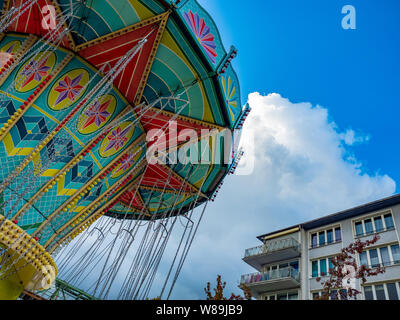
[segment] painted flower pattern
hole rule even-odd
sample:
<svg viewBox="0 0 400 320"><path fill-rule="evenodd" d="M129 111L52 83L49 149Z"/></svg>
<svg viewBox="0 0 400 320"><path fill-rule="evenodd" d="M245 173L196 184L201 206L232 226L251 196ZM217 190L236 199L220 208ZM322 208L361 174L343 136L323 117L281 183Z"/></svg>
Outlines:
<svg viewBox="0 0 400 320"><path fill-rule="evenodd" d="M87 119L83 126L83 130L84 129L94 123L97 127L100 127L102 123L106 121L110 114L107 110L111 102L111 98L106 101L107 102L101 103L97 100L92 107L91 107L84 112L84 113L87 117Z"/></svg>
<svg viewBox="0 0 400 320"><path fill-rule="evenodd" d="M226 103L229 109L229 111L230 117L232 122L235 122L237 111L238 113L238 103L235 95L237 90L235 86L234 86L230 77L227 79L223 77L221 81L222 81L222 85Z"/></svg>
<svg viewBox="0 0 400 320"><path fill-rule="evenodd" d="M125 171L131 167L136 161L136 153L133 154L131 153L126 160L123 161L121 165L120 170Z"/></svg>
<svg viewBox="0 0 400 320"><path fill-rule="evenodd" d="M12 54L13 50L15 46L15 44L11 45L6 51L7 53Z"/></svg>
<svg viewBox="0 0 400 320"><path fill-rule="evenodd" d="M116 129L112 131L111 135L108 136L109 143L108 144L104 151L105 152L113 148L117 151L124 146L125 143L127 142L128 138L126 137L131 128L130 126L127 126L123 131L120 126Z"/></svg>
<svg viewBox="0 0 400 320"><path fill-rule="evenodd" d="M48 61L48 57L46 57L37 62L35 59L31 59L31 61L26 65L20 75L25 77L24 83L23 81L21 88L23 88L27 85L34 80L35 80L39 82L41 81L43 77L47 76L50 67L46 65L47 61Z"/></svg>
<svg viewBox="0 0 400 320"><path fill-rule="evenodd" d="M216 49L215 38L211 32L209 26L207 26L203 18L200 18L198 14L192 12L190 9L188 13L184 12L184 18L190 27L193 33L195 34L197 39L205 51L210 60L215 64L217 55Z"/></svg>
<svg viewBox="0 0 400 320"><path fill-rule="evenodd" d="M136 152L132 153L129 154L129 155L121 164L117 169L118 169L115 173L115 175L118 175L126 171L130 168L137 162L137 159L138 153Z"/></svg>
<svg viewBox="0 0 400 320"><path fill-rule="evenodd" d="M70 76L65 76L64 79L59 82L57 87L54 90L59 93L55 103L56 105L63 101L67 98L71 101L73 101L81 92L83 88L84 87L79 84L83 76L83 73L82 73L78 75L78 76L71 80Z"/></svg>

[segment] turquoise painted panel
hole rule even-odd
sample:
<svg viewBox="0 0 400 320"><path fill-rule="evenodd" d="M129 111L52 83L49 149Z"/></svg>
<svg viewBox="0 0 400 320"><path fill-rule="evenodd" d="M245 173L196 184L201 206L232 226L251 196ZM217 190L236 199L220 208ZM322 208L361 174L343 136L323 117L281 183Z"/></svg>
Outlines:
<svg viewBox="0 0 400 320"><path fill-rule="evenodd" d="M129 1L111 0L93 1L89 3L83 3L82 1L74 0L74 15L71 21L72 34L76 43L81 44L134 24L140 22L139 15ZM70 4L70 0L59 0L60 7L64 12L69 11Z"/></svg>
<svg viewBox="0 0 400 320"><path fill-rule="evenodd" d="M223 94L226 108L231 128L233 128L237 121L242 111L241 99L240 92L240 88L238 78L234 70L231 65L227 68L225 73L221 75L219 80Z"/></svg>
<svg viewBox="0 0 400 320"><path fill-rule="evenodd" d="M216 69L225 56L226 54L220 35L215 23L208 13L195 1L187 1L179 10L180 15L185 22L187 26L193 34L198 45L203 51L214 69Z"/></svg>

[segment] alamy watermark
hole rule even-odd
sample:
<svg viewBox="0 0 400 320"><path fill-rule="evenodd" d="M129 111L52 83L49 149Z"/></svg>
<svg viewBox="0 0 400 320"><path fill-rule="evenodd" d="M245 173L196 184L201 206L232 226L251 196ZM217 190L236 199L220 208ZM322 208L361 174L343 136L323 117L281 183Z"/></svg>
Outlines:
<svg viewBox="0 0 400 320"><path fill-rule="evenodd" d="M10 59L13 55L12 53L6 52L0 52L0 68L2 68Z"/></svg>
<svg viewBox="0 0 400 320"><path fill-rule="evenodd" d="M248 175L252 173L254 168L254 155L251 153L246 153L244 161L240 161L241 152L239 150L240 130L236 130L232 131L228 129L219 130L217 129L201 129L200 131L188 128L178 131L178 125L176 121L169 121L167 130L154 129L147 131L147 140L148 148L146 154L148 164L166 164L173 165L177 164L188 165L224 165L234 167L236 175Z"/></svg>
<svg viewBox="0 0 400 320"><path fill-rule="evenodd" d="M43 16L42 22L41 25L43 29L48 30L52 30L56 29L56 11L54 6L52 5L46 5L42 7L41 12Z"/></svg>
<svg viewBox="0 0 400 320"><path fill-rule="evenodd" d="M56 270L52 265L42 265L41 268L40 272L36 272L32 279L30 281L26 286L25 289L33 291L38 290L44 290L49 289L54 282L56 278L57 275Z"/></svg>
<svg viewBox="0 0 400 320"><path fill-rule="evenodd" d="M342 9L342 14L346 15L342 18L342 28L345 30L350 30L348 29L355 30L356 28L356 10L354 6L350 5L344 5Z"/></svg>

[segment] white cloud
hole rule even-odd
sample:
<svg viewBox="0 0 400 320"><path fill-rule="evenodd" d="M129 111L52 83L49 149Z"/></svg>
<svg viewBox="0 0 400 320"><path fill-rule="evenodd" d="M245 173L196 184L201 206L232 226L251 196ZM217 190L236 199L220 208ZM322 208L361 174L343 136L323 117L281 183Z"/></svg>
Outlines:
<svg viewBox="0 0 400 320"><path fill-rule="evenodd" d="M281 228L286 227L394 194L396 187L395 182L387 175L364 171L363 166L352 153L349 146L368 141L367 136L362 136L351 130L340 132L337 125L329 120L328 109L318 106L314 107L309 103L293 103L277 94L263 96L258 93L249 94L249 101L252 111L244 127L242 141L248 155L253 149L256 157L254 171L251 175L228 177L215 203L210 205L184 268L173 298L204 298L203 289L207 281L215 282L216 275L220 273L227 282L227 295L234 291L238 294L237 283L242 274L256 271L241 261L245 249L259 244L256 236ZM251 140L252 132L255 138L255 144ZM190 286L192 294L187 293Z"/></svg>
<svg viewBox="0 0 400 320"><path fill-rule="evenodd" d="M369 141L369 137L356 134L354 130L350 129L343 133L338 131L337 126L334 122L329 122L328 110L319 106L314 107L309 103L293 103L277 94L263 96L257 93L249 95L249 102L253 110L245 125L243 135L245 147L252 148L251 142L247 141L248 132L253 132L255 137L255 176L260 184L260 191L273 188L276 199L284 200L306 218L311 218L389 195L395 193L395 182L386 175L364 173L362 164L358 162L347 146Z"/></svg>
<svg viewBox="0 0 400 320"><path fill-rule="evenodd" d="M358 133L351 129L349 129L344 133L342 133L339 135L340 139L344 141L346 145L351 146L355 145L356 144L368 142L371 138L369 135L362 135Z"/></svg>

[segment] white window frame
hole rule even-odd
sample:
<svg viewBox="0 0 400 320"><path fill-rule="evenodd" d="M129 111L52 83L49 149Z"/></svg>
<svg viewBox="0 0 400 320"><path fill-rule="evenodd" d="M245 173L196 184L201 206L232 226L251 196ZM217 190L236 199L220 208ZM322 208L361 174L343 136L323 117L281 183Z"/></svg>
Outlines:
<svg viewBox="0 0 400 320"><path fill-rule="evenodd" d="M299 290L291 290L293 291L281 290L283 291L279 291L272 293L268 293L264 295L264 298L264 300L270 300L270 297L273 296L275 297L275 301L279 301L277 299L278 295L285 294L286 294L287 301L288 299L289 294L297 294L298 299L299 301L300 295ZM265 299L265 298L269 298L267 299Z"/></svg>
<svg viewBox="0 0 400 320"><path fill-rule="evenodd" d="M373 300L377 300L376 290L376 286L381 285L383 285L385 297L385 300L389 300L389 295L388 291L387 284L394 283L397 291L398 298L400 299L400 280L393 280L391 281L383 282L367 284L363 285L362 288L363 300L367 300L365 298L365 287L372 287Z"/></svg>
<svg viewBox="0 0 400 320"><path fill-rule="evenodd" d="M323 293L323 290L314 290L310 291L310 300L314 300L313 298L313 294L316 293L318 293L319 297L321 297ZM331 290L336 290L339 298L340 301L341 299L341 297L339 291L342 289L333 289ZM329 297L329 300L331 300L331 297Z"/></svg>
<svg viewBox="0 0 400 320"><path fill-rule="evenodd" d="M395 230L396 228L395 222L393 214L392 209L382 211L378 213L374 213L369 215L364 216L361 218L353 219L352 222L353 235L354 239L367 236L374 234ZM393 229L388 230L386 224L384 217L384 216L388 214L391 214L393 223ZM369 220L367 219L371 219L373 229L372 233L367 235L366 233L365 224L365 220ZM377 231L376 229L375 222L374 218L378 217L380 216L382 220L382 224L384 229L381 231ZM358 223L359 222L363 223L362 224L362 231L363 231L362 235L357 235L356 230L356 223Z"/></svg>
<svg viewBox="0 0 400 320"><path fill-rule="evenodd" d="M271 268L275 266L278 268L275 270L280 270L279 265L286 264L288 264L288 267L290 267L290 263L292 262L296 262L297 261L299 266L298 271L299 273L300 271L300 264L301 262L299 258L296 258L294 259L279 261L279 263L267 264L262 266L262 272L266 272L271 270Z"/></svg>
<svg viewBox="0 0 400 320"><path fill-rule="evenodd" d="M310 260L310 279L314 279L318 277L325 277L330 275L329 270L329 258L333 258L337 256L338 255L332 255L334 256L323 257L317 258L319 259L314 259ZM320 260L326 260L327 268L327 273L323 276L321 276L320 264ZM318 273L317 277L313 277L312 270L312 263L315 261L317 261L318 269Z"/></svg>
<svg viewBox="0 0 400 320"><path fill-rule="evenodd" d="M317 293L320 298L322 292L320 291L310 291L310 300L314 300L314 296L313 298L314 293Z"/></svg>
<svg viewBox="0 0 400 320"><path fill-rule="evenodd" d="M389 262L391 263L390 266L395 265L391 246L394 245L399 245L400 244L395 242L391 243L366 249L364 250L366 253L368 264L367 268L372 266L370 255L370 251L375 249L376 250L377 250L378 259L378 263L382 266L383 266L383 262L380 250L381 248L385 248L385 246L388 250L390 260ZM360 267L361 265L361 261L360 254L358 254L358 263Z"/></svg>
<svg viewBox="0 0 400 320"><path fill-rule="evenodd" d="M308 232L309 234L309 241L308 243L309 249L313 249L318 248L324 246L335 244L342 241L342 225L340 224L332 224L330 226ZM327 231L332 229L333 233L333 242L328 244L327 239ZM322 233L320 232L324 232L325 243L322 246L319 242L319 233ZM313 234L317 234L317 244L314 248L312 245L312 236ZM338 229L336 228L340 228L341 235L341 239L339 240L336 239L336 234L335 229Z"/></svg>

